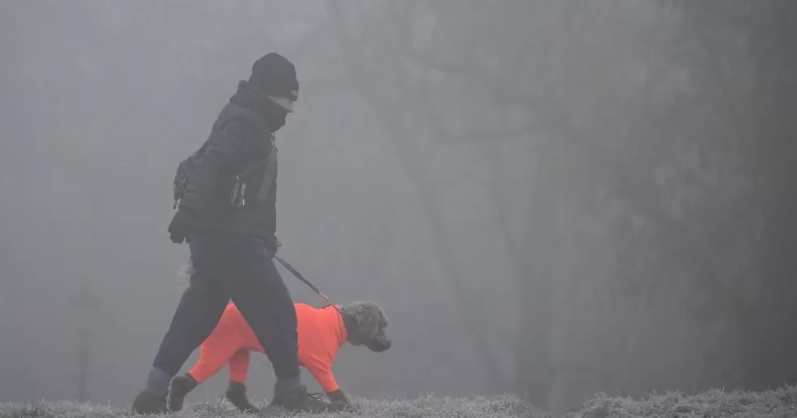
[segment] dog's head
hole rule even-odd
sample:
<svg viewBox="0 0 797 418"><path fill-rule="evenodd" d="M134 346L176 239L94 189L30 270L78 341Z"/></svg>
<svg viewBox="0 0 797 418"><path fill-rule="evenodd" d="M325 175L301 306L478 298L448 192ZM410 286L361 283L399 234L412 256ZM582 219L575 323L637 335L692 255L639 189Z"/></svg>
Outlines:
<svg viewBox="0 0 797 418"><path fill-rule="evenodd" d="M376 303L369 301L359 301L341 306L340 311L343 317L347 332L349 343L356 346L363 345L375 352L382 352L388 350L392 344L391 340L386 334L385 329L388 325L388 319L381 307Z"/></svg>

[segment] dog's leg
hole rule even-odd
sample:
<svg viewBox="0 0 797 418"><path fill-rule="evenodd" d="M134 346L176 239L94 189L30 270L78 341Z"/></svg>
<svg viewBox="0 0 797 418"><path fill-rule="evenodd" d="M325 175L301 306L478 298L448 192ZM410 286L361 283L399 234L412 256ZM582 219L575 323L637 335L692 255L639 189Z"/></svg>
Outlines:
<svg viewBox="0 0 797 418"><path fill-rule="evenodd" d="M245 413L255 413L260 411L248 401L246 394L246 388L245 383L247 379L250 356L249 350L245 349L239 349L229 361L229 383L225 395L228 400L241 411Z"/></svg>
<svg viewBox="0 0 797 418"><path fill-rule="evenodd" d="M326 392L328 399L332 402L339 402L343 404L347 408L352 410L356 410L355 406L351 402L347 395L342 389L338 388L337 390L330 392Z"/></svg>
<svg viewBox="0 0 797 418"><path fill-rule="evenodd" d="M222 333L215 332L200 346L199 353L199 358L192 368L185 375L173 378L169 396L170 411L178 411L182 409L185 396L197 386L220 371L221 369L233 356L238 349L237 343L225 339L226 335Z"/></svg>
<svg viewBox="0 0 797 418"><path fill-rule="evenodd" d="M230 381L227 389L225 393L226 398L240 411L246 413L258 413L259 409L250 403L246 395L246 387L244 383L234 381Z"/></svg>

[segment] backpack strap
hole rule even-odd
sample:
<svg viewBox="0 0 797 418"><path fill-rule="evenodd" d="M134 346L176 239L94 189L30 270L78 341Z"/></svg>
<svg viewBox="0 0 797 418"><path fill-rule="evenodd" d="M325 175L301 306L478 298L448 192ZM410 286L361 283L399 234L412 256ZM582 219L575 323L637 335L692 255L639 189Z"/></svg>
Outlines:
<svg viewBox="0 0 797 418"><path fill-rule="evenodd" d="M260 202L265 202L269 191L275 180L277 175L278 165L278 161L277 156L278 150L275 143L275 136L272 131L271 139L272 147L268 156L263 163L266 164L265 170L256 199Z"/></svg>

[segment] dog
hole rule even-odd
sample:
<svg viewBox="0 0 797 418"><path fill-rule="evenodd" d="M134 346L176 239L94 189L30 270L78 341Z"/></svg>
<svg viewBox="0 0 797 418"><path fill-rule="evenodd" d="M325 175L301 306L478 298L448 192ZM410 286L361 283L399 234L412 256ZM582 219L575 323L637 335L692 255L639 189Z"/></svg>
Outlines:
<svg viewBox="0 0 797 418"><path fill-rule="evenodd" d="M303 303L294 303L297 317L297 329L299 344L298 354L300 365L306 368L322 388L331 402L340 404L349 409L355 409L348 396L339 385L332 371L337 352L347 342L354 346L364 346L374 352L382 352L391 348L392 342L385 330L388 325L388 319L381 307L373 301L358 301L344 305L329 305L319 308ZM224 396L241 412L259 412L258 408L251 404L246 395L246 383L250 351L266 352L236 306L230 301L214 330L200 347L200 357L190 370L184 374L173 378L169 392L169 409L174 412L182 409L186 395L200 384L220 371L224 365L229 365L229 384ZM183 266L178 274L178 281L185 284L185 278L191 274L191 266Z"/></svg>

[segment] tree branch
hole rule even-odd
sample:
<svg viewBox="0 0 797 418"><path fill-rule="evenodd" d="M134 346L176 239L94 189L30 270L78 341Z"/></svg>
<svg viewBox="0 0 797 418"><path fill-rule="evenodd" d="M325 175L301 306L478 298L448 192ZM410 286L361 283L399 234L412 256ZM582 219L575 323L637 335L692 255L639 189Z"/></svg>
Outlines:
<svg viewBox="0 0 797 418"><path fill-rule="evenodd" d="M476 347L492 376L492 383L498 387L505 387L505 380L502 375L500 366L490 354L490 351L482 337L484 329L475 325L485 323L479 315L474 316L474 311L479 305L472 300L462 283L458 281L451 268L454 264L454 258L445 239L447 234L444 228L442 214L436 204L435 195L428 182L428 168L422 161L417 149L401 135L396 136L401 130L402 119L398 115L411 111L412 106L405 106L401 109L394 109L367 86L367 76L352 81L359 89L365 101L371 108L390 138L390 143L399 156L399 160L405 167L407 173L415 187L427 217L437 252L441 260L445 280L457 300L463 301L461 313L466 318L463 323L473 337ZM354 64L357 60L354 52L355 42L345 36L344 30L339 25L335 25L337 36L351 77L357 77L357 69ZM343 22L339 3L329 1L327 5L331 16L337 17L336 21ZM403 102L410 102L403 93L401 97ZM391 114L390 119L384 116Z"/></svg>

